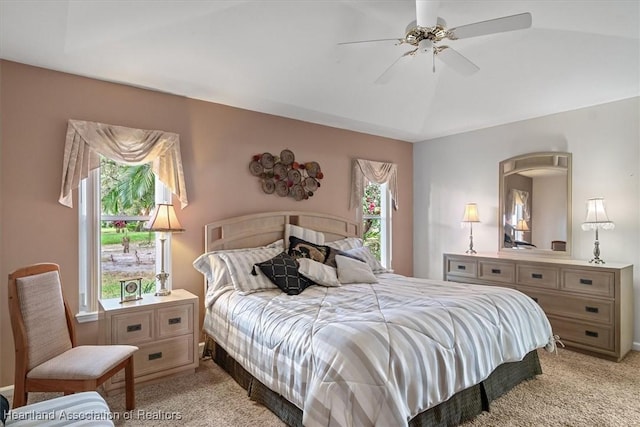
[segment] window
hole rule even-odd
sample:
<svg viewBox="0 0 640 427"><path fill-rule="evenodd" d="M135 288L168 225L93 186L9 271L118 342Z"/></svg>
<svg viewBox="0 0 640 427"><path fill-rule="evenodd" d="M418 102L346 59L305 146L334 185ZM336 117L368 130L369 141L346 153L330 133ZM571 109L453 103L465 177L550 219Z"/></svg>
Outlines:
<svg viewBox="0 0 640 427"><path fill-rule="evenodd" d="M391 200L387 184L378 184L369 182L365 188L364 195L362 200L363 224L363 235L364 245L368 247L385 268L391 268Z"/></svg>
<svg viewBox="0 0 640 427"><path fill-rule="evenodd" d="M137 166L123 165L102 157L100 168L91 171L88 178L82 181L79 190L79 240L80 268L79 275L80 309L79 321L92 320L97 309L98 298L116 298L120 296L120 280L142 278L142 293L153 293L155 289L155 276L159 269L159 247L155 233L143 229L156 203L169 199L170 193L151 171L150 163ZM170 235L165 249L170 249Z"/></svg>

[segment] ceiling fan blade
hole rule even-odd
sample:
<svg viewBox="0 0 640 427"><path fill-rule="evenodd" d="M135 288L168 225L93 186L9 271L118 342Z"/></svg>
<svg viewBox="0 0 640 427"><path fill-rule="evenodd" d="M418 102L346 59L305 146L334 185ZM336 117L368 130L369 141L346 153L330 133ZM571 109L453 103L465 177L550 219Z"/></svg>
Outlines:
<svg viewBox="0 0 640 427"><path fill-rule="evenodd" d="M402 65L408 63L408 58L412 57L415 50L412 50L407 52L394 61L374 82L376 84L386 84L397 74L399 69L402 68Z"/></svg>
<svg viewBox="0 0 640 427"><path fill-rule="evenodd" d="M360 41L342 42L336 44L341 45L354 44L367 43L380 42L391 41L395 41L400 43L404 40L403 39L393 38L389 38L385 39L380 39L364 40Z"/></svg>
<svg viewBox="0 0 640 427"><path fill-rule="evenodd" d="M416 21L418 26L423 27L434 27L437 23L437 14L439 6L440 1L424 0L416 0Z"/></svg>
<svg viewBox="0 0 640 427"><path fill-rule="evenodd" d="M461 74L467 76L471 75L480 70L479 67L455 50L447 46L441 46L435 55L450 67Z"/></svg>
<svg viewBox="0 0 640 427"><path fill-rule="evenodd" d="M451 29L448 30L452 35L451 39L460 39L473 37L496 33L523 29L531 27L532 21L532 16L529 12L520 14L498 18L466 25Z"/></svg>

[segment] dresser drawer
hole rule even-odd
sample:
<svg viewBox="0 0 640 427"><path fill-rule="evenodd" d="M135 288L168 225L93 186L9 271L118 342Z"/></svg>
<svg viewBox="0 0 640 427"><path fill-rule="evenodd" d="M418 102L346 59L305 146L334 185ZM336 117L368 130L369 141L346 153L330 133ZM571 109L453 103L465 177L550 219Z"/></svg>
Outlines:
<svg viewBox="0 0 640 427"><path fill-rule="evenodd" d="M134 353L134 372L136 378L158 372L164 371L186 365L194 363L194 354L193 335L186 335L140 346L138 351ZM124 382L124 369L113 377L113 383Z"/></svg>
<svg viewBox="0 0 640 427"><path fill-rule="evenodd" d="M598 326L590 324L585 324L564 319L559 319L549 316L549 319L553 329L553 333L559 336L561 341L565 340L605 350L611 351L615 351L613 328L605 326Z"/></svg>
<svg viewBox="0 0 640 427"><path fill-rule="evenodd" d="M615 311L613 301L597 300L586 298L567 296L559 297L555 295L538 292L529 288L524 289L518 288L521 291L529 296L537 302L547 315L554 315L566 317L609 325L613 325Z"/></svg>
<svg viewBox="0 0 640 427"><path fill-rule="evenodd" d="M153 311L149 310L147 311L138 311L133 313L123 314L119 314L112 317L112 344L136 344L153 340Z"/></svg>
<svg viewBox="0 0 640 427"><path fill-rule="evenodd" d="M559 287L559 268L547 267L525 264L517 264L517 284L546 288L550 288L554 289Z"/></svg>
<svg viewBox="0 0 640 427"><path fill-rule="evenodd" d="M497 262L479 261L479 272L478 277L483 280L505 283L515 283L515 269L514 264Z"/></svg>
<svg viewBox="0 0 640 427"><path fill-rule="evenodd" d="M475 260L448 258L446 268L448 275L453 275L461 277L475 278L477 274L477 263Z"/></svg>
<svg viewBox="0 0 640 427"><path fill-rule="evenodd" d="M613 298L614 296L614 286L615 280L614 273L610 272L599 272L586 270L572 269L564 269L563 274L562 289L573 292L577 292L587 294L603 296Z"/></svg>
<svg viewBox="0 0 640 427"><path fill-rule="evenodd" d="M174 336L188 334L193 332L193 304L184 304L184 305L162 308L158 309L158 338L166 338Z"/></svg>

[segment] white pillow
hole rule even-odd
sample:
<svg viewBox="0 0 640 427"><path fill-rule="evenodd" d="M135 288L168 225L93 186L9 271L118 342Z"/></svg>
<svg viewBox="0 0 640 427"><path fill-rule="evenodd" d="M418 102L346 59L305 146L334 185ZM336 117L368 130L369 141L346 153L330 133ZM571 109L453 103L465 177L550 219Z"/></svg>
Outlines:
<svg viewBox="0 0 640 427"><path fill-rule="evenodd" d="M336 287L340 286L340 282L338 280L336 269L327 265L321 263L309 258L299 258L297 259L299 266L299 272L304 276L319 285L330 287Z"/></svg>
<svg viewBox="0 0 640 427"><path fill-rule="evenodd" d="M346 251L350 249L358 248L363 246L363 240L359 238L355 237L349 237L331 242L326 242L326 245L339 250Z"/></svg>
<svg viewBox="0 0 640 427"><path fill-rule="evenodd" d="M267 277L259 273L255 276L251 274L254 264L269 260L281 252L282 248L256 248L258 249L234 252L226 252L219 255L226 265L234 287L238 291L243 294L246 294L262 290L271 289L277 289L277 286L270 281Z"/></svg>
<svg viewBox="0 0 640 427"><path fill-rule="evenodd" d="M377 283L378 281L373 273L367 263L348 257L336 254L337 274L339 282L343 284L352 283Z"/></svg>
<svg viewBox="0 0 640 427"><path fill-rule="evenodd" d="M288 229L288 235L297 237L306 241L319 245L323 245L325 242L325 237L323 233L319 232L306 228L290 224L286 224L286 228Z"/></svg>
<svg viewBox="0 0 640 427"><path fill-rule="evenodd" d="M371 252L368 247L364 246L363 247L346 250L345 252L360 259L361 259L367 263L374 274L385 273L390 271L382 266L380 262L377 259Z"/></svg>

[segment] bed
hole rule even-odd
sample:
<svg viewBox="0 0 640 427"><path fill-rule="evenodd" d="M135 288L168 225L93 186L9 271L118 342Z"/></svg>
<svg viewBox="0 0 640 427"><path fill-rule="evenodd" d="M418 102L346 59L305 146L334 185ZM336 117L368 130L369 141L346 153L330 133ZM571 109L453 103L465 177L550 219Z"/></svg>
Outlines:
<svg viewBox="0 0 640 427"><path fill-rule="evenodd" d="M456 425L488 409L490 402L521 382L542 373L536 351L541 348L553 351L555 343L549 322L543 312L533 300L513 289L412 278L398 275L384 269L361 248L359 224L331 215L306 212L273 212L236 217L205 225L205 251L193 264L205 277L205 319L206 351L247 390L251 398L264 404L290 426L387 426ZM265 276L266 268L282 257L288 244L313 250L319 249L334 254L335 267L321 267L323 272L331 271L346 282L337 284L301 266L317 262L297 263L301 270L290 273L305 280L312 276L317 284L300 289L278 288Z"/></svg>

